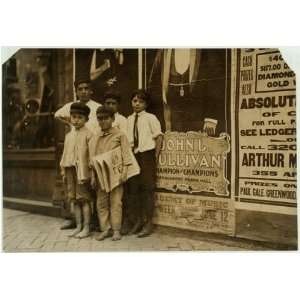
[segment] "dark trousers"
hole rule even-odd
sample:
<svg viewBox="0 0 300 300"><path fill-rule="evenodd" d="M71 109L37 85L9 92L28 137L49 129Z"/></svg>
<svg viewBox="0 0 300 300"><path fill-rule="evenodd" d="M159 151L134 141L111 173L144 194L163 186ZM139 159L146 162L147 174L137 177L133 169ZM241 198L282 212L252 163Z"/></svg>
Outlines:
<svg viewBox="0 0 300 300"><path fill-rule="evenodd" d="M130 213L130 218L133 223L138 221L147 222L151 222L152 220L154 208L154 192L156 180L156 171L155 150L149 150L151 151L142 152L135 154L138 163L141 169L141 171L139 175L133 177L128 180L128 190Z"/></svg>

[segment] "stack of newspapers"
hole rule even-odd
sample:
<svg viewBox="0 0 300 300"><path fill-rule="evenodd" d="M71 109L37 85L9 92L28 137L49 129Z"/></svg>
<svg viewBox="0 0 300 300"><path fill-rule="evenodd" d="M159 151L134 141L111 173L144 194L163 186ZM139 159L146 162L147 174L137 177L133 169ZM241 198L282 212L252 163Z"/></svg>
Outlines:
<svg viewBox="0 0 300 300"><path fill-rule="evenodd" d="M97 175L98 181L102 190L109 192L122 183L121 179L123 168L123 163L121 151L120 147L116 148L103 154L98 155L92 158L92 163ZM127 175L127 179L140 173L140 168L132 152L131 153L131 157L132 163L128 167Z"/></svg>

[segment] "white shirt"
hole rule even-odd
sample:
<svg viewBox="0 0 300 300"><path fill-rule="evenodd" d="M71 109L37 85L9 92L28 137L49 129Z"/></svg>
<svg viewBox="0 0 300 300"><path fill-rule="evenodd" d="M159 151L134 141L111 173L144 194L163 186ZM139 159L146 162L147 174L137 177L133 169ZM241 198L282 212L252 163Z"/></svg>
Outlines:
<svg viewBox="0 0 300 300"><path fill-rule="evenodd" d="M64 144L64 148L60 164L62 171L67 167L75 166L78 180L84 180L90 178L89 159L88 144L91 139L93 135L91 131L85 126L84 126L78 130L72 130L66 135Z"/></svg>
<svg viewBox="0 0 300 300"><path fill-rule="evenodd" d="M120 130L127 136L127 119L122 115L117 112L116 112L114 116L115 118L114 123L113 121L112 127L116 127Z"/></svg>
<svg viewBox="0 0 300 300"><path fill-rule="evenodd" d="M92 100L89 100L89 101L85 103L90 109L89 119L87 123L84 125L94 134L95 134L99 131L99 127L96 114L97 108L102 105ZM70 117L70 109L71 105L75 102L70 102L66 104L58 110L56 111L54 116L55 118L62 117ZM72 130L74 130L74 128L72 125Z"/></svg>
<svg viewBox="0 0 300 300"><path fill-rule="evenodd" d="M155 149L156 144L155 139L160 135L162 135L161 126L159 121L156 116L152 114L145 111L138 113L137 130L138 128L139 141L138 148L134 151L135 153L139 152L143 152ZM134 122L136 113L132 113L127 119L128 125L127 135L132 148L134 144Z"/></svg>

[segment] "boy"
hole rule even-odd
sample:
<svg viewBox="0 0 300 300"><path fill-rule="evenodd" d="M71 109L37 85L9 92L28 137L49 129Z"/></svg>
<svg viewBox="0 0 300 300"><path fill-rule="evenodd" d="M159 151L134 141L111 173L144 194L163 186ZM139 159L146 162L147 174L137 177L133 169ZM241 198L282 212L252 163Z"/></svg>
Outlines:
<svg viewBox="0 0 300 300"><path fill-rule="evenodd" d="M90 114L88 122L87 121L86 126L92 133L96 134L99 129L97 120L96 115L96 111L100 104L90 99L90 98L93 93L91 89L91 84L90 79L86 78L82 78L75 81L74 83L77 99L76 101L86 104L90 109ZM56 111L54 117L63 122L71 126L70 119L70 108L73 102L69 102L63 106L63 107Z"/></svg>
<svg viewBox="0 0 300 300"><path fill-rule="evenodd" d="M125 182L127 178L127 171L128 167L131 163L131 150L126 135L117 128L112 126L114 119L114 111L106 107L99 107L97 110L97 118L102 131L97 135L93 136L89 144L90 159L97 155L105 153L120 146L123 160L123 167L121 181ZM100 189L100 187L94 171L93 172L91 185L96 190L97 198L97 210L100 226L102 232L95 239L100 241L103 240L107 237L111 236L111 228L113 231L112 241L116 241L121 239L121 236L122 208L123 184L121 184L108 193Z"/></svg>
<svg viewBox="0 0 300 300"><path fill-rule="evenodd" d="M77 98L76 102L84 103L89 107L91 112L89 118L88 122L86 123L86 127L94 134L98 132L99 128L96 116L96 111L100 104L90 99L92 93L91 87L91 83L89 78L82 78L75 81L74 84ZM54 117L66 124L71 126L72 130L74 129L70 121L70 108L73 102L69 102L63 106L63 107L56 111ZM74 217L70 215L70 217L65 220L61 227L62 230L67 229L71 229L75 227ZM67 213L71 215L71 211ZM68 207L68 205L65 206ZM66 210L72 210L68 209Z"/></svg>
<svg viewBox="0 0 300 300"><path fill-rule="evenodd" d="M154 192L156 181L156 163L161 149L163 136L161 130L161 125L155 115L146 112L146 109L149 104L149 94L145 91L140 89L134 92L131 99L131 102L134 113L128 117L128 135L129 141L141 170L140 174L131 178L128 182L129 184L130 203L136 215L135 224L131 230L130 234L138 233L138 237L144 237L150 235L152 232L152 221L154 206Z"/></svg>
<svg viewBox="0 0 300 300"><path fill-rule="evenodd" d="M112 125L112 127L116 127L120 130L127 135L127 120L124 116L119 113L119 108L121 100L121 96L118 92L108 91L104 96L104 106L113 110L114 114L114 121Z"/></svg>
<svg viewBox="0 0 300 300"><path fill-rule="evenodd" d="M121 100L121 96L120 93L111 89L112 90L110 90L104 94L104 106L109 108L113 110L114 112L114 117L115 119L111 127L115 127L121 130L127 137L127 120L124 116L119 113L119 108ZM128 201L126 185L124 185L124 193L122 203L123 201L123 223L121 233L123 235L128 233L128 218L129 212Z"/></svg>
<svg viewBox="0 0 300 300"><path fill-rule="evenodd" d="M62 171L63 178L66 183L68 192L68 200L73 204L76 223L76 229L69 235L78 238L84 238L89 236L90 231L91 208L90 203L92 200L90 193L90 185L89 187L90 176L88 148L88 143L93 134L90 131L85 125L89 118L90 110L88 106L80 102L74 102L70 108L70 121L74 129L69 132L65 137L64 150L60 164Z"/></svg>

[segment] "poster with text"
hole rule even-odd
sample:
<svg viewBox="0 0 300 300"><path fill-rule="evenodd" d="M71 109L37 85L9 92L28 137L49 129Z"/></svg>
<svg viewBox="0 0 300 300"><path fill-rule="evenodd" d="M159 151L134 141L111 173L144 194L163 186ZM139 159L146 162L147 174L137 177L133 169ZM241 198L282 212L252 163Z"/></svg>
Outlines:
<svg viewBox="0 0 300 300"><path fill-rule="evenodd" d="M157 224L179 228L199 231L221 233L231 235L234 233L234 224L235 220L234 215L234 201L228 201L228 199L203 197L192 195L158 192L156 195L154 222Z"/></svg>
<svg viewBox="0 0 300 300"><path fill-rule="evenodd" d="M240 199L251 200L260 203L290 206L296 206L296 81L295 74L286 63L278 49L242 49L237 59L237 99L236 103L237 147L236 152L238 156L238 177L237 188Z"/></svg>
<svg viewBox="0 0 300 300"><path fill-rule="evenodd" d="M229 192L228 188L229 182L226 178L225 169L227 154L230 150L230 139L228 135L224 134L219 137L210 137L202 133L196 132L179 133L177 132L168 132L164 135L163 144L158 161L157 170L157 187L175 192L180 191L186 192L190 194L204 192L213 192L214 195L224 196L228 196Z"/></svg>

